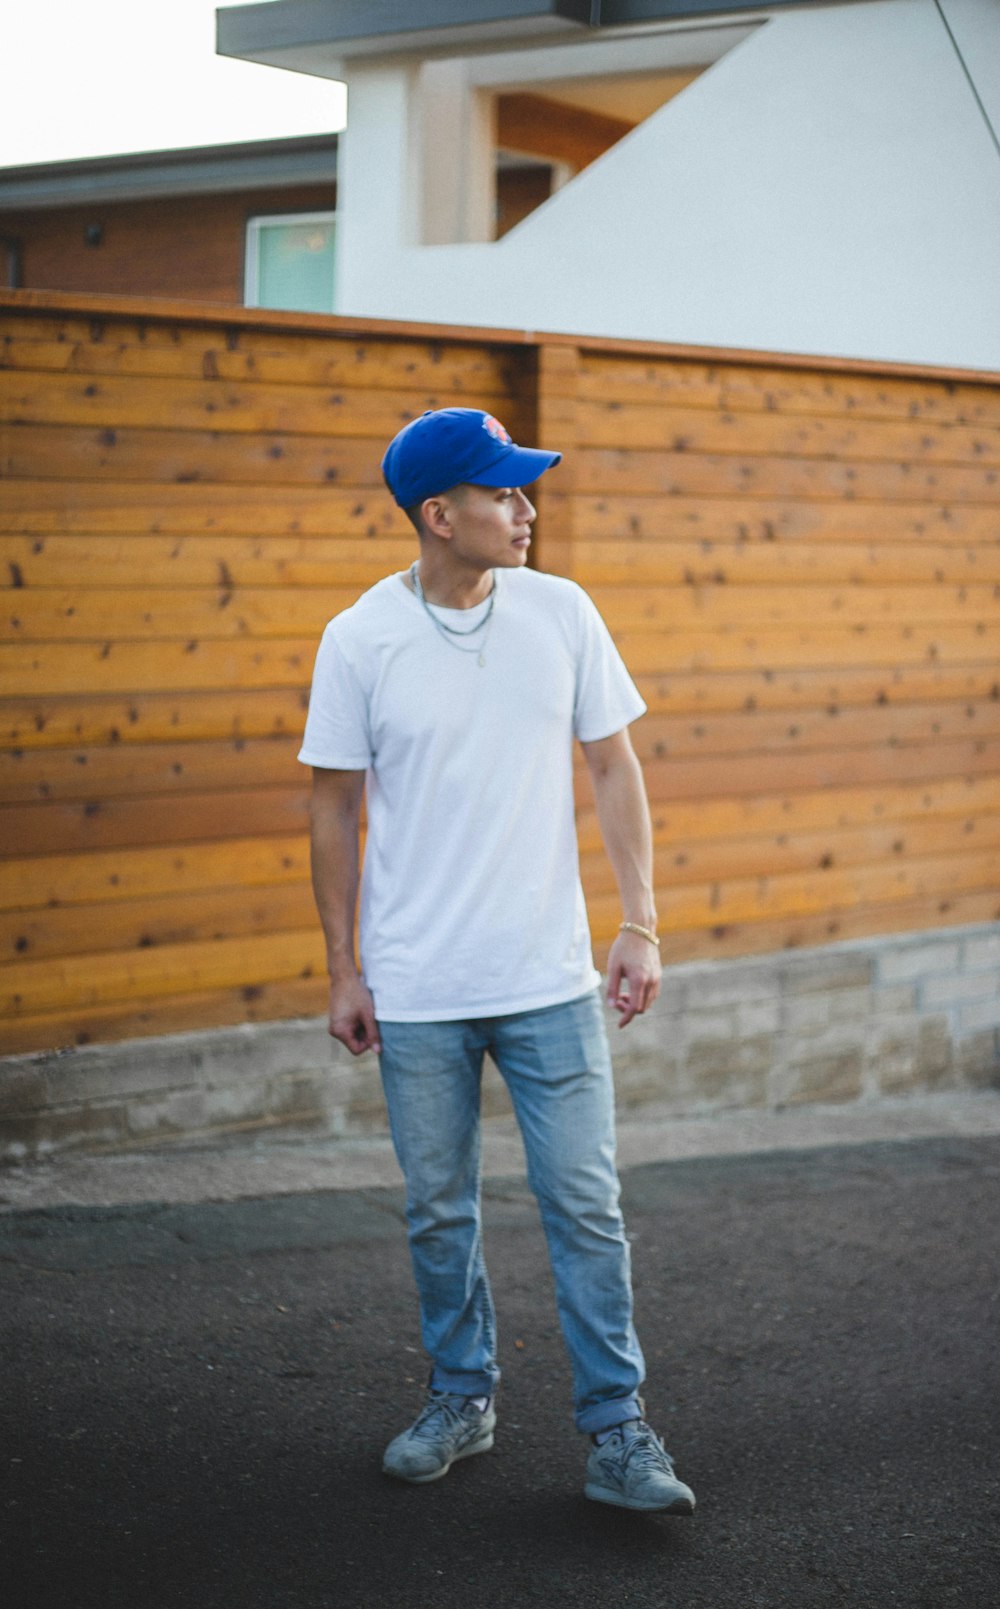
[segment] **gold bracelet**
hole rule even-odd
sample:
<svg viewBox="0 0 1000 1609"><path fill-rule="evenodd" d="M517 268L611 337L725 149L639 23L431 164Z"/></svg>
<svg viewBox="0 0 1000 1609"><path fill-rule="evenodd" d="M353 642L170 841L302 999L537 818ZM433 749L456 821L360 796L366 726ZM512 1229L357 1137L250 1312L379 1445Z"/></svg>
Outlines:
<svg viewBox="0 0 1000 1609"><path fill-rule="evenodd" d="M623 921L620 925L619 931L625 931L635 933L642 937L659 949L660 945L660 940L657 934L653 930L629 921Z"/></svg>

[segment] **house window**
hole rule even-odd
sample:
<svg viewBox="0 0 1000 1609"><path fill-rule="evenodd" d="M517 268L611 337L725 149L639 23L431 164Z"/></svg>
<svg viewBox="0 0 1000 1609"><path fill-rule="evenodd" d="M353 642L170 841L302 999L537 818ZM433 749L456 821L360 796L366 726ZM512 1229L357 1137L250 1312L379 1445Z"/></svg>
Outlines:
<svg viewBox="0 0 1000 1609"><path fill-rule="evenodd" d="M331 211L253 217L248 220L246 242L245 305L277 309L328 313L334 311L334 279L336 215Z"/></svg>

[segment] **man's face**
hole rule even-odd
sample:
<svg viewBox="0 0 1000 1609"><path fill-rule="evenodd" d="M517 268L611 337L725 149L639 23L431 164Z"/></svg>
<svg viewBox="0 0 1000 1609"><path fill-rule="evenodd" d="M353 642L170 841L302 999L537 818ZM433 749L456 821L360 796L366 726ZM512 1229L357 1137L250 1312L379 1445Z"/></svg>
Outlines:
<svg viewBox="0 0 1000 1609"><path fill-rule="evenodd" d="M526 563L536 511L521 488L497 488L466 484L455 488L440 499L446 510L451 532L450 551L456 559L480 570L521 567Z"/></svg>

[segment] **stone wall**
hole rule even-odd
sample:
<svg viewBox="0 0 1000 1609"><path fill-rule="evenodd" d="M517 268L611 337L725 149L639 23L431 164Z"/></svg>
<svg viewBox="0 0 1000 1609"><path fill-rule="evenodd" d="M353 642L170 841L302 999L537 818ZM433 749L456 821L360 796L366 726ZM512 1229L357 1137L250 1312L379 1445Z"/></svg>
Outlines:
<svg viewBox="0 0 1000 1609"><path fill-rule="evenodd" d="M620 1103L668 1097L685 1113L725 1106L781 1107L806 1102L838 1102L945 1088L974 1087L1000 1082L1000 926L993 925L842 944L818 950L719 963L693 963L668 970L655 1013L626 1030L632 1039L617 1068Z"/></svg>
<svg viewBox="0 0 1000 1609"><path fill-rule="evenodd" d="M776 1108L806 1102L850 1102L910 1092L1000 1085L1000 923L744 959L688 963L668 969L656 1008L621 1034L611 1030L619 1103L631 1107L656 1099L687 1115L734 1107ZM323 1021L306 1018L0 1060L0 1159L11 1161L69 1151L110 1151L260 1132L351 1134L381 1132L386 1125L374 1057L354 1060L328 1039ZM490 1114L507 1110L506 1093L492 1069L485 1080L484 1108Z"/></svg>

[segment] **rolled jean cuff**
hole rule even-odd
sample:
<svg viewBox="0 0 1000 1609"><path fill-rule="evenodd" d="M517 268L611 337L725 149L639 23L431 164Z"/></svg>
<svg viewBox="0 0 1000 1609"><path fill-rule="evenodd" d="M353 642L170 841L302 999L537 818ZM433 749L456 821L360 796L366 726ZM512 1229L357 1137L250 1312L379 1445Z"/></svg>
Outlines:
<svg viewBox="0 0 1000 1609"><path fill-rule="evenodd" d="M454 1371L441 1368L435 1364L430 1375L430 1390L471 1397L482 1396L492 1397L495 1393L500 1379L500 1370L487 1371Z"/></svg>
<svg viewBox="0 0 1000 1609"><path fill-rule="evenodd" d="M614 1399L591 1405L575 1414L576 1429L591 1436L610 1429L631 1420L644 1418L644 1407L642 1399L634 1393L627 1397L619 1399Z"/></svg>

